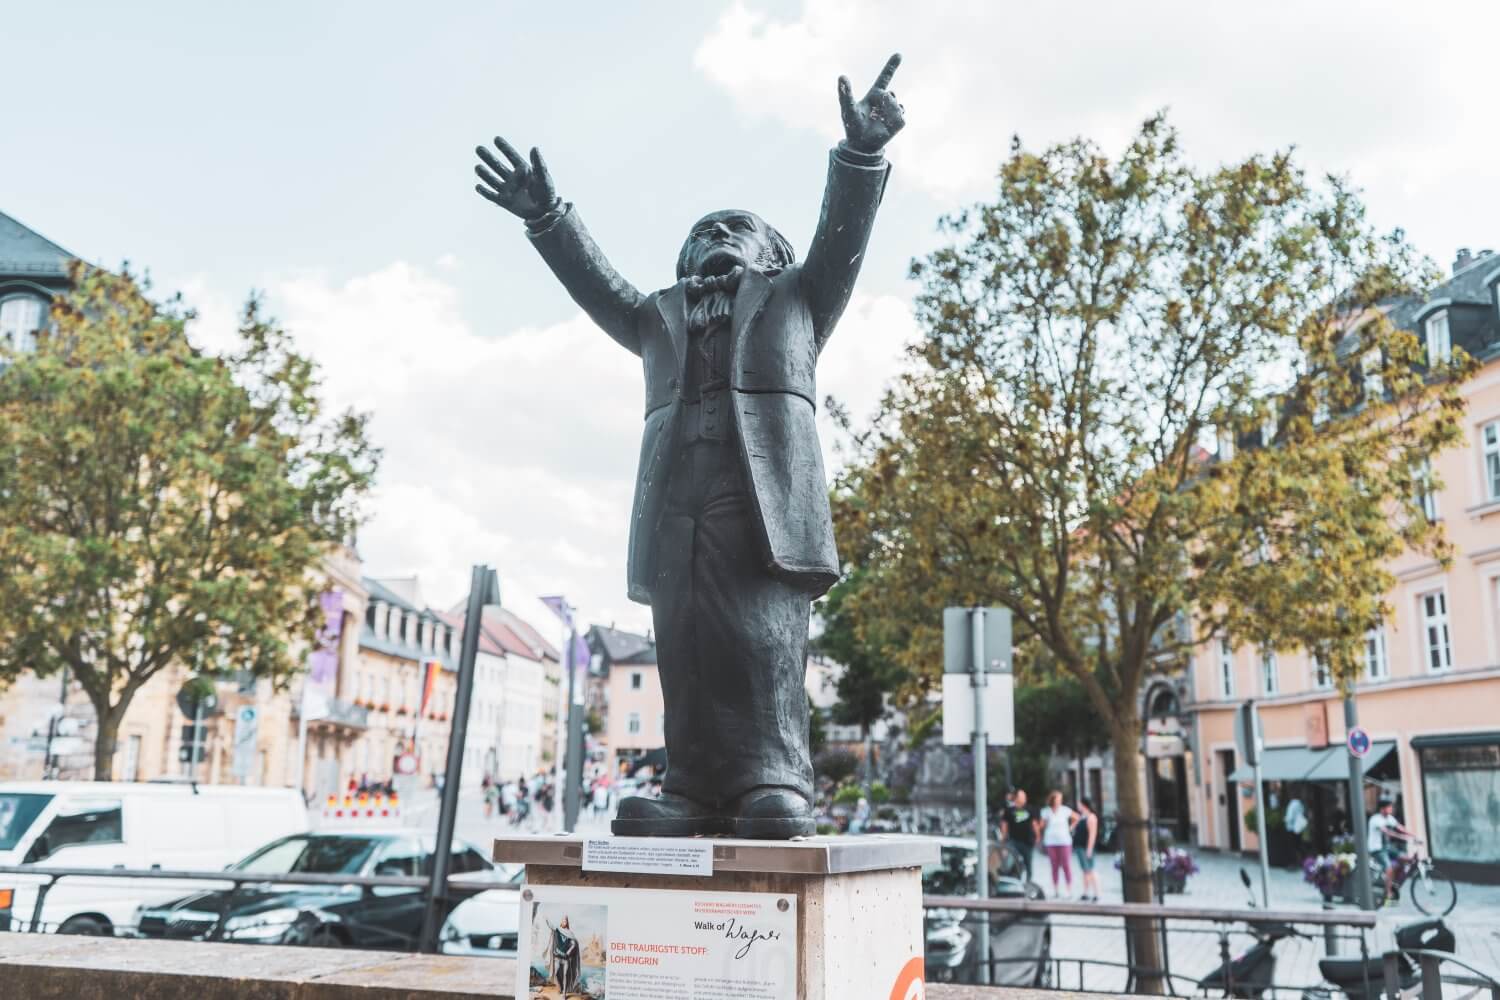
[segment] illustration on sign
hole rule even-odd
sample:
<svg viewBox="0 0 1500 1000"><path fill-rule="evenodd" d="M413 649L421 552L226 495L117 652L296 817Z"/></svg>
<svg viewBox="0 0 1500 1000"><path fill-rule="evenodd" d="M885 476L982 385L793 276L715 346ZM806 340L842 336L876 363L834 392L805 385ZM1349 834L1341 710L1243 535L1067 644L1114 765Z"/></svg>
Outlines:
<svg viewBox="0 0 1500 1000"><path fill-rule="evenodd" d="M1364 757L1371 748L1371 738L1365 730L1357 726L1349 730L1346 742L1350 753L1356 757Z"/></svg>
<svg viewBox="0 0 1500 1000"><path fill-rule="evenodd" d="M795 1000L797 972L796 899L778 893L701 893L689 891L548 886L530 886L522 893L518 950L516 996L534 1000L657 1000L665 996L693 1000L728 997L753 997L757 1000Z"/></svg>

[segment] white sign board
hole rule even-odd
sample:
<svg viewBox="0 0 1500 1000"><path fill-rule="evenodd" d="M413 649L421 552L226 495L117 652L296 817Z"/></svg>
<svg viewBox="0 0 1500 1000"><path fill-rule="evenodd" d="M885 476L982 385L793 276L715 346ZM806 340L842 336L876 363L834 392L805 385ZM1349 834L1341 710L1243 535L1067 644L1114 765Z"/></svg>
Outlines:
<svg viewBox="0 0 1500 1000"><path fill-rule="evenodd" d="M945 745L971 745L974 726L974 691L969 674L945 673L943 677L943 741ZM989 673L984 688L984 716L988 744L994 746L1009 746L1014 744L1014 702L1013 675L1009 673Z"/></svg>
<svg viewBox="0 0 1500 1000"><path fill-rule="evenodd" d="M708 876L712 874L713 844L712 840L683 838L608 837L586 839L583 844L582 867L585 871L669 875Z"/></svg>
<svg viewBox="0 0 1500 1000"><path fill-rule="evenodd" d="M250 705L244 705L237 710L235 721L232 768L234 776L243 779L250 779L256 772L259 716L257 707Z"/></svg>
<svg viewBox="0 0 1500 1000"><path fill-rule="evenodd" d="M742 997L757 1000L797 1000L797 909L794 895L771 893L701 893L689 891L529 885L521 894L515 998L519 1000L553 1000L563 997L597 1000L719 1000Z"/></svg>

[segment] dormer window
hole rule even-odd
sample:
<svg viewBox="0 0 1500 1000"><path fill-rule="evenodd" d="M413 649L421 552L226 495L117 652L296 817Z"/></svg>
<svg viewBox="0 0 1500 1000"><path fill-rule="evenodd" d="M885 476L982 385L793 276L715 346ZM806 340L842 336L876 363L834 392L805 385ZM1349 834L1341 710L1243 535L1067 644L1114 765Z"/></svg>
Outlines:
<svg viewBox="0 0 1500 1000"><path fill-rule="evenodd" d="M42 327L47 308L44 299L29 295L17 295L0 301L0 346L24 353L34 351L36 342L35 334Z"/></svg>
<svg viewBox="0 0 1500 1000"><path fill-rule="evenodd" d="M1437 313L1428 319L1425 324L1426 336L1427 358L1430 367L1447 361L1451 355L1451 340L1448 315L1446 310Z"/></svg>

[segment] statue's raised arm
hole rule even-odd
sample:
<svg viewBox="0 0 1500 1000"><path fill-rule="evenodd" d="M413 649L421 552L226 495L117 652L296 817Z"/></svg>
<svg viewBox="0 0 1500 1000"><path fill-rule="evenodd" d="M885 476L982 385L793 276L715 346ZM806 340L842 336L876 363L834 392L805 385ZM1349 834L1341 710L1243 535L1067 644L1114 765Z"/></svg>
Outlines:
<svg viewBox="0 0 1500 1000"><path fill-rule="evenodd" d="M825 342L850 298L889 171L882 149L904 126L904 109L888 88L901 61L899 53L891 56L864 97L855 101L848 77L838 77L838 97L846 138L832 154L828 181L820 217L802 272L804 285L819 347Z"/></svg>
<svg viewBox="0 0 1500 1000"><path fill-rule="evenodd" d="M585 228L573 208L558 197L552 177L538 148L533 147L528 161L504 138L496 136L493 142L508 164L483 145L475 148L481 162L474 167L480 180L475 189L482 197L523 220L529 237L577 304L612 338L634 353L641 353L634 315L645 297L614 269Z"/></svg>

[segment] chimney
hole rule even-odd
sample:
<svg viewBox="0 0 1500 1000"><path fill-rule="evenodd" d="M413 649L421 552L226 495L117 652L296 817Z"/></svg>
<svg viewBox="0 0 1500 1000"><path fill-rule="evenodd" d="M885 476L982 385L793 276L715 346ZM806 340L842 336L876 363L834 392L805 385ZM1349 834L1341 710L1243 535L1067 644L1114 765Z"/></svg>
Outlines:
<svg viewBox="0 0 1500 1000"><path fill-rule="evenodd" d="M1466 247L1458 249L1456 258L1453 264L1453 273L1457 273L1469 265L1472 261L1471 250Z"/></svg>

